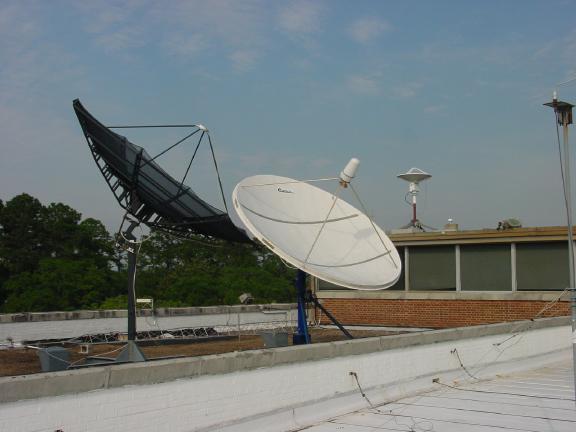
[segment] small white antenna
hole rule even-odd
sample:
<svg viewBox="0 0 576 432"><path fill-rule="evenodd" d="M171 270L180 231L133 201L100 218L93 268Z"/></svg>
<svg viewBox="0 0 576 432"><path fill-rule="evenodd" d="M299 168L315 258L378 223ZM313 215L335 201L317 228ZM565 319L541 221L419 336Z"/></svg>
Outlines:
<svg viewBox="0 0 576 432"><path fill-rule="evenodd" d="M416 205L416 197L420 191L419 187L419 183L428 179L432 177L431 175L418 168L413 167L410 170L403 174L398 175L397 177L408 182L409 182L409 191L405 196L411 195L412 214L412 218L410 224L408 224L407 228L417 228L418 230L422 230L422 226L417 218Z"/></svg>

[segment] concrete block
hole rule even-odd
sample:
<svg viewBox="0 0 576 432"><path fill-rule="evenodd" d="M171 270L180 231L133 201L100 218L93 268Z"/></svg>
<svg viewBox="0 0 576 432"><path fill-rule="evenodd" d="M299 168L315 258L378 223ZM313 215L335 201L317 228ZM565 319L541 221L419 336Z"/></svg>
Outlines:
<svg viewBox="0 0 576 432"><path fill-rule="evenodd" d="M57 372L13 377L0 377L0 403L36 398L55 396L66 394L83 392L105 388L108 380L108 370L105 368L95 368L83 370Z"/></svg>

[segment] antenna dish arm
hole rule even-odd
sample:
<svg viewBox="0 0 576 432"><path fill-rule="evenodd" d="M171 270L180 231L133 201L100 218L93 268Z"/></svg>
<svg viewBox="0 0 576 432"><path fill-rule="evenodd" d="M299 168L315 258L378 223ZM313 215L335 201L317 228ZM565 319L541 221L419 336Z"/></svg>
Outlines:
<svg viewBox="0 0 576 432"><path fill-rule="evenodd" d="M355 339L334 316L322 305L318 299L314 294L310 293L309 300L314 303L314 305L320 309L332 322L335 325L341 330L348 339Z"/></svg>
<svg viewBox="0 0 576 432"><path fill-rule="evenodd" d="M145 162L144 165L149 164L191 137L200 131L202 131L202 133L189 163L186 171L180 183L178 192L174 198L179 196L182 190L184 183L200 145L202 139L205 134L207 135L213 161L218 180L219 187L225 210L228 214L228 207L223 188L221 177L209 131L203 125L189 124L168 124L164 125L129 125L107 126L111 129L125 129L148 128L198 128L155 156L150 160ZM137 166L140 170L140 163L141 153L139 157ZM135 171L136 176L138 171Z"/></svg>

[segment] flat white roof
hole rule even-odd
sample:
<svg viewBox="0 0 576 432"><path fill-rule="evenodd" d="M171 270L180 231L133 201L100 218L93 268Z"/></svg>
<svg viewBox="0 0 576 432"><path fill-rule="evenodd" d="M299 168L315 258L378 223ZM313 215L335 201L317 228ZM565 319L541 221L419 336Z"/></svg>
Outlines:
<svg viewBox="0 0 576 432"><path fill-rule="evenodd" d="M339 416L305 429L308 432L340 431L344 432L389 431L470 432L520 431L541 432L576 432L576 407L574 398L572 364L570 360L526 372L511 374L487 381L457 385L439 383L437 390L387 404L371 407Z"/></svg>

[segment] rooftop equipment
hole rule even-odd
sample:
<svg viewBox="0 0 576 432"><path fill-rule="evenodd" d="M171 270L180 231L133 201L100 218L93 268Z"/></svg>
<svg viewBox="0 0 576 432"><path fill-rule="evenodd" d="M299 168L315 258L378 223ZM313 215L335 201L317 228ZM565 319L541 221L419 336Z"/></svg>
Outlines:
<svg viewBox="0 0 576 432"><path fill-rule="evenodd" d="M202 125L160 125L116 126L106 127L88 112L77 98L72 104L93 157L104 178L121 207L126 211L119 232L120 243L128 254L128 342L124 350L120 352L117 361L144 361L145 357L136 344L136 302L135 295L136 261L140 244L135 237L134 230L141 225L146 225L152 230L160 230L185 239L198 235L208 236L234 242L250 242L247 236L233 224L229 216L210 135L208 129ZM202 143L209 145L215 168L225 211L220 210L204 201L184 184L198 150ZM186 136L152 158L143 148L131 143L127 138L112 131L112 129L123 129L140 128L185 128L191 131ZM160 167L156 161L161 156L192 137L198 140L184 176L179 182Z"/></svg>
<svg viewBox="0 0 576 432"><path fill-rule="evenodd" d="M353 158L337 178L303 181L272 175L260 175L249 177L238 183L233 192L233 203L239 217L249 232L265 246L287 263L298 269L297 283L298 301L298 330L294 337L294 343L309 343L305 305L310 296L306 292L305 279L308 274L337 285L360 290L379 290L389 288L398 280L401 272L401 260L394 246L382 229L377 226L369 216L351 182L355 175L360 161ZM349 188L362 206L362 212L340 198L341 191ZM336 192L332 194L312 184L321 181L336 181ZM338 325L331 315L313 296L312 300ZM341 326L341 330L351 337Z"/></svg>
<svg viewBox="0 0 576 432"><path fill-rule="evenodd" d="M418 168L413 167L410 170L403 174L397 175L397 177L408 182L409 182L409 192L405 195L405 199L412 207L412 218L409 224L408 224L401 228L409 228L421 231L424 231L424 225L421 224L417 217L416 204L416 198L419 192L420 192L419 183L431 178L432 176ZM407 201L408 196L411 196L411 202Z"/></svg>
<svg viewBox="0 0 576 432"><path fill-rule="evenodd" d="M199 234L236 242L251 242L247 235L235 226L229 217L211 140L208 130L203 125L105 126L96 120L81 104L79 100L75 100L73 106L95 161L121 207L126 211L119 233L128 254L128 343L115 361L146 361L145 357L136 344L135 280L136 270L136 259L140 245L132 232L141 224L185 238ZM298 330L294 336L294 343L310 343L305 306L309 298L348 336L352 337L320 303L314 296L306 296L306 272L333 283L355 289L372 290L389 288L398 280L401 270L401 262L397 251L384 232L366 214L366 210L351 183L360 162L352 158L338 177L328 180L337 180L336 195L331 194L306 182L278 176L255 176L245 179L236 186L233 195L234 206L241 220L258 240L285 261L299 269L296 284L298 296ZM200 145L206 140L212 153L225 211L219 210L199 198L184 182ZM110 129L115 128L137 128L182 127L191 128L192 132L154 157ZM157 164L156 159L194 135L198 140L184 177L178 182ZM338 197L341 191L350 188L364 209L363 213Z"/></svg>

